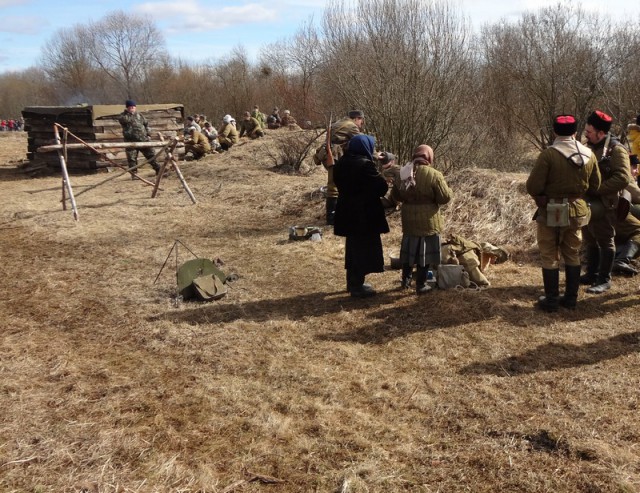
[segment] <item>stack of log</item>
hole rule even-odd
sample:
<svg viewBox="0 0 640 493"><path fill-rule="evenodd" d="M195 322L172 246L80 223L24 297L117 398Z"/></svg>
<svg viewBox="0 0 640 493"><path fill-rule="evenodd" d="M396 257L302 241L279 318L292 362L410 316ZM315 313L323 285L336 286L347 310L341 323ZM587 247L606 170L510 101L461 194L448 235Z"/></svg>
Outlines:
<svg viewBox="0 0 640 493"><path fill-rule="evenodd" d="M83 105L67 107L27 107L23 109L22 114L25 121L25 129L28 133L28 143L27 156L29 160L28 171L47 168L60 169L60 163L57 153L45 152L37 152L38 147L55 143L53 124L57 123L65 127L72 133L87 142L105 144L111 142L123 142L122 129L117 119L124 110L123 105ZM160 136L166 140L182 134L184 117L184 107L180 104L139 105L136 110L147 119L152 141L162 140ZM108 161L102 160L101 156L87 149L69 149L67 153L67 166L70 172L80 173L94 171L111 165ZM122 164L126 163L125 149L113 149L104 153L108 158ZM70 136L67 143L77 143ZM64 144L64 133L60 134Z"/></svg>

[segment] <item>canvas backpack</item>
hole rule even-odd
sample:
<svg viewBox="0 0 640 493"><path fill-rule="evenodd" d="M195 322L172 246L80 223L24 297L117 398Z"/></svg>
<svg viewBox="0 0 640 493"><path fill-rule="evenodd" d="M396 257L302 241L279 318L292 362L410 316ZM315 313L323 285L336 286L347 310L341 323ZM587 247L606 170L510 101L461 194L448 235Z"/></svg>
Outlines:
<svg viewBox="0 0 640 493"><path fill-rule="evenodd" d="M178 292L185 300L194 299L204 301L210 301L219 299L227 294L226 276L215 264L212 260L204 258L198 258L187 261L178 268L177 275Z"/></svg>

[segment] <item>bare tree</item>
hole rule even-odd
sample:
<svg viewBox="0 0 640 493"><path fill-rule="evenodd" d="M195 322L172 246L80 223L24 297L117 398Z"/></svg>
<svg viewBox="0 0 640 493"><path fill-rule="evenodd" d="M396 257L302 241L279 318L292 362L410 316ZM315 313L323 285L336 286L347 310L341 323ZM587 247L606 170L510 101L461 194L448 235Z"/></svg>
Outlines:
<svg viewBox="0 0 640 493"><path fill-rule="evenodd" d="M72 104L93 101L104 93L104 85L95 65L85 49L86 41L88 37L85 27L77 25L71 28L63 28L57 31L43 46L41 50L40 65L56 88L59 97L65 104Z"/></svg>
<svg viewBox="0 0 640 493"><path fill-rule="evenodd" d="M254 80L252 74L252 68L249 62L247 54L243 47L238 47L233 49L230 55L215 66L214 71L216 77L219 83L219 89L223 98L226 102L226 112L238 116L244 111L249 110L255 104L254 99Z"/></svg>
<svg viewBox="0 0 640 493"><path fill-rule="evenodd" d="M464 127L471 111L472 53L468 42L469 28L457 11L445 2L418 0L359 0L353 12L340 3L335 3L326 9L323 25L324 37L324 59L323 82L334 97L333 111L344 111L356 107L364 110L367 115L367 128L376 135L381 146L395 151L403 158L407 158L417 144L426 143L439 150L440 157L459 159Z"/></svg>
<svg viewBox="0 0 640 493"><path fill-rule="evenodd" d="M620 55L610 67L611 74L610 81L605 96L604 104L616 117L619 126L618 130L623 131L627 123L634 121L640 110L640 92L637 87L640 79L640 66L637 62L640 57L640 34L635 23L627 22L616 27L610 44L610 48L612 52Z"/></svg>
<svg viewBox="0 0 640 493"><path fill-rule="evenodd" d="M317 107L313 92L319 71L322 66L319 35L311 20L300 28L291 39L284 40L268 45L261 53L260 60L261 66L266 68L274 81L274 88L282 102L303 120L310 120L322 114Z"/></svg>
<svg viewBox="0 0 640 493"><path fill-rule="evenodd" d="M567 2L523 15L516 24L501 23L484 29L481 41L485 61L484 80L484 94L493 113L492 121L504 122L516 129L518 133L537 148L542 149L550 144L553 138L551 124L554 115L561 113L573 113L582 121L596 105L605 105L603 109L611 111L606 105L611 88L611 83L628 56L629 49L612 44L615 31L609 18L585 13L582 9Z"/></svg>
<svg viewBox="0 0 640 493"><path fill-rule="evenodd" d="M120 10L107 15L101 20L92 24L85 30L86 38L86 49L93 63L118 86L126 97L132 98L136 92L143 89L142 83L152 68L161 62L165 54L164 39L151 20L143 16L126 14Z"/></svg>
<svg viewBox="0 0 640 493"><path fill-rule="evenodd" d="M18 118L23 108L27 106L51 104L51 102L56 102L49 90L50 86L47 81L46 74L40 68L30 68L23 71L0 74L0 115L4 118Z"/></svg>

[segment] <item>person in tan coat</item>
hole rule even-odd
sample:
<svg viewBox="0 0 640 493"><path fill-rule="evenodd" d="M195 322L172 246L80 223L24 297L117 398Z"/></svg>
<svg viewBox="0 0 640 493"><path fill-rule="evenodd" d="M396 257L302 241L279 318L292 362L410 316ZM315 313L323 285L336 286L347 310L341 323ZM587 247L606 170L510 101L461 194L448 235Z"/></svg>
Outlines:
<svg viewBox="0 0 640 493"><path fill-rule="evenodd" d="M245 135L252 139L260 138L264 136L264 132L260 123L256 118L251 116L250 112L245 112L241 126L239 137L240 139Z"/></svg>
<svg viewBox="0 0 640 493"><path fill-rule="evenodd" d="M234 145L238 143L239 139L238 131L235 126L235 120L229 115L225 115L223 118L223 123L218 132L218 140L220 144L221 150L225 151Z"/></svg>
<svg viewBox="0 0 640 493"><path fill-rule="evenodd" d="M600 185L600 175L595 155L591 150L576 140L577 121L573 115L559 115L554 119L553 127L556 138L551 146L540 153L526 183L526 188L538 207L534 216L537 230L537 240L541 258L544 289L545 295L538 300L538 306L546 312L556 312L560 306L575 310L580 282L580 269L581 228L589 222L590 211L584 195L597 191ZM564 261L566 281L564 297L559 298L559 262L561 255Z"/></svg>
<svg viewBox="0 0 640 493"><path fill-rule="evenodd" d="M454 197L441 172L432 167L434 160L433 149L427 145L419 145L413 152L412 161L406 164L400 171L400 180L395 180L391 193L391 197L393 201L402 203L401 214L403 236L401 246L400 259L402 266L402 286L408 289L411 285L413 266L417 265L416 282L416 294L424 294L432 288L426 284L428 267L436 267L440 262L440 235L444 226L444 220L439 208Z"/></svg>
<svg viewBox="0 0 640 493"><path fill-rule="evenodd" d="M353 110L348 113L348 116L330 124L330 148L334 159L334 163L342 156L351 138L361 133L363 128L365 119L364 114L361 110ZM333 164L329 163L326 145L324 144L317 148L316 152L313 158L316 165L322 164L327 171L327 180L325 213L327 225L333 225L338 197L338 189L334 182L333 175ZM285 126L285 121L283 117L282 125Z"/></svg>
<svg viewBox="0 0 640 493"><path fill-rule="evenodd" d="M207 153L211 152L211 147L208 138L200 132L196 130L195 126L193 126L188 129L189 133L189 137L185 141L185 154L190 152L196 160L200 159Z"/></svg>

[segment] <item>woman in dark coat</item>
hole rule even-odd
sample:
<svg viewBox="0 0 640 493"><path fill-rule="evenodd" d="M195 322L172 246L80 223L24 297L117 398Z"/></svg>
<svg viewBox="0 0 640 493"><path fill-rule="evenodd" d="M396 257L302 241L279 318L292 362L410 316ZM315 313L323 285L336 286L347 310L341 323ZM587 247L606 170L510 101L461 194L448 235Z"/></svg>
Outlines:
<svg viewBox="0 0 640 493"><path fill-rule="evenodd" d="M364 297L373 296L375 292L370 285L363 283L367 274L375 272L383 272L384 264L381 235L389 231L381 199L386 194L388 187L386 180L377 170L373 160L375 140L371 136L359 134L350 139L346 153L337 162L334 168L334 180L339 192L335 215L334 234L346 237L345 258L345 268L347 272L347 289L353 297Z"/></svg>

